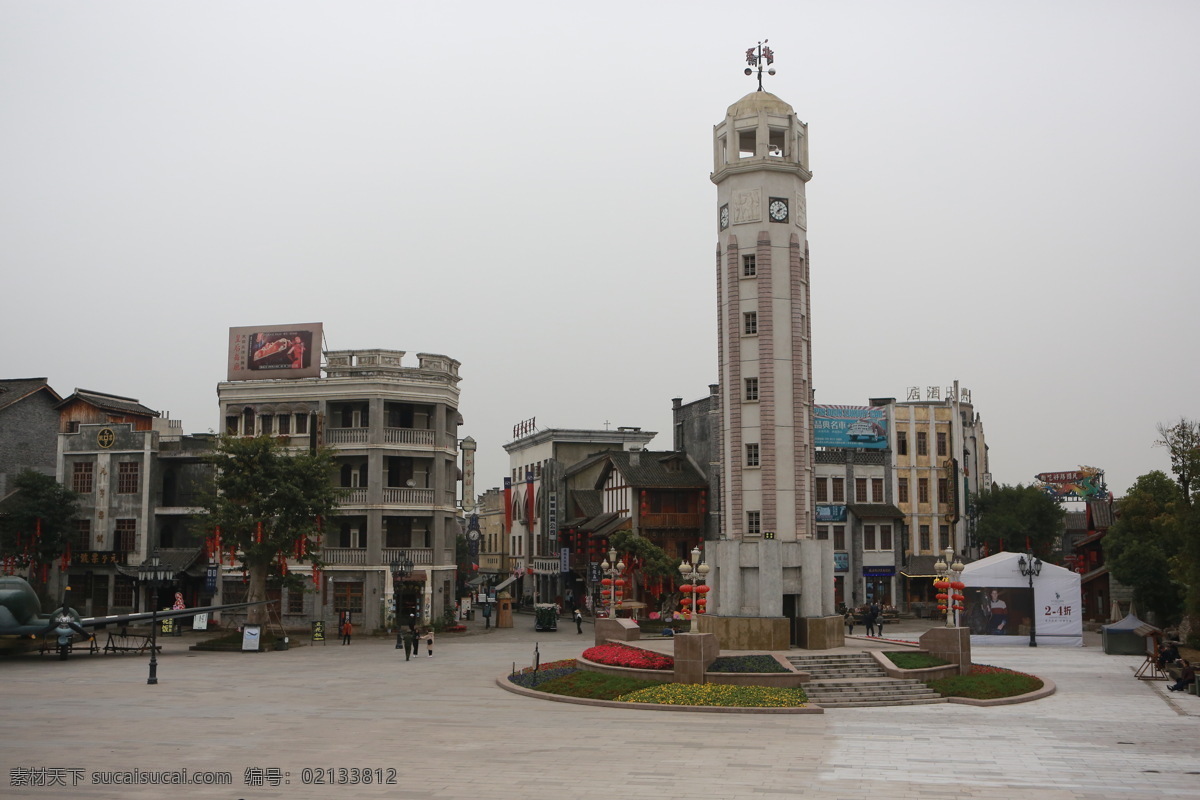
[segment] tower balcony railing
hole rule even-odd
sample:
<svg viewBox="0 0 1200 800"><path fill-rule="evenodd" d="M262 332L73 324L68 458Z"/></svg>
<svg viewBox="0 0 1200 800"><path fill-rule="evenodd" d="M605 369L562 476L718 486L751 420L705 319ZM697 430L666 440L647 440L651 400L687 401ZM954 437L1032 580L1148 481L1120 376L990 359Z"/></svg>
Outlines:
<svg viewBox="0 0 1200 800"><path fill-rule="evenodd" d="M382 504L388 506L419 507L429 507L434 505L435 490L427 488L384 487L382 491ZM369 505L368 488L359 488L343 489L344 493L339 502L339 507L361 507Z"/></svg>
<svg viewBox="0 0 1200 800"><path fill-rule="evenodd" d="M395 445L409 448L428 449L450 446L449 437L431 429L393 428L389 427L382 430L382 443L386 445ZM331 446L363 446L371 443L371 427L327 427L325 431L325 442Z"/></svg>

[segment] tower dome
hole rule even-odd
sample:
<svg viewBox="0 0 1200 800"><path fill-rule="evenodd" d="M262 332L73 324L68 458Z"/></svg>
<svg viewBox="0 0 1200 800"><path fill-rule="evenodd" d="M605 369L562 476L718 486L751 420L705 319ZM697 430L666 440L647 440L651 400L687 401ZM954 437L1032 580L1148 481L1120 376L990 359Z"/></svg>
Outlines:
<svg viewBox="0 0 1200 800"><path fill-rule="evenodd" d="M727 116L736 118L756 114L760 111L765 111L769 114L782 115L795 114L794 110L788 103L769 92L760 90L749 93L728 108Z"/></svg>

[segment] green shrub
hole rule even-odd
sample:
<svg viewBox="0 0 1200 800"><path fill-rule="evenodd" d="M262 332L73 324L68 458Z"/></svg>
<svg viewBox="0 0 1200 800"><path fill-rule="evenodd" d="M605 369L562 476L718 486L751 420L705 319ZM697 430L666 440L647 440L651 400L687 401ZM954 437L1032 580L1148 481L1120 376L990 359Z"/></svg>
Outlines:
<svg viewBox="0 0 1200 800"><path fill-rule="evenodd" d="M941 666L945 666L951 663L923 652L888 651L882 654L887 657L898 667L904 669L917 669Z"/></svg>

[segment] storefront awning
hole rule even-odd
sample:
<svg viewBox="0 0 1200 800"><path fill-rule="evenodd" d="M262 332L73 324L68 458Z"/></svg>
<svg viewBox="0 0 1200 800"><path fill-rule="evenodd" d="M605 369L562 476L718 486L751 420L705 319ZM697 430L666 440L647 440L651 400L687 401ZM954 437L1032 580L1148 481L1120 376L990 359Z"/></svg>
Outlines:
<svg viewBox="0 0 1200 800"><path fill-rule="evenodd" d="M163 566L173 575L186 572L198 561L206 550L202 548L184 548L180 549L172 548L159 549L157 553ZM116 564L117 571L121 574L136 579L138 575L138 566L132 566L124 564ZM195 577L203 576L203 571L200 571Z"/></svg>

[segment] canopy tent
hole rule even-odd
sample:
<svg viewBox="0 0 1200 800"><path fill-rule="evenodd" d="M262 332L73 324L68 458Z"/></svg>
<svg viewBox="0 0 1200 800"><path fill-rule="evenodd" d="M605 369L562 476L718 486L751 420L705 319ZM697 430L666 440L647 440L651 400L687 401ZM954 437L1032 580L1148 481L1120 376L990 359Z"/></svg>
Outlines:
<svg viewBox="0 0 1200 800"><path fill-rule="evenodd" d="M1073 571L1043 562L1039 574L1033 578L1033 590L1030 594L1030 578L1020 572L1020 553L1001 552L965 566L961 579L965 586L966 604L963 621L971 630L972 645L1028 645L1031 619L1036 621L1036 641L1038 645L1065 646L1082 646L1082 605L1080 576Z"/></svg>
<svg viewBox="0 0 1200 800"><path fill-rule="evenodd" d="M1144 655L1155 655L1154 637L1161 633L1159 629L1146 623L1131 613L1123 619L1102 628L1103 649L1106 654Z"/></svg>

